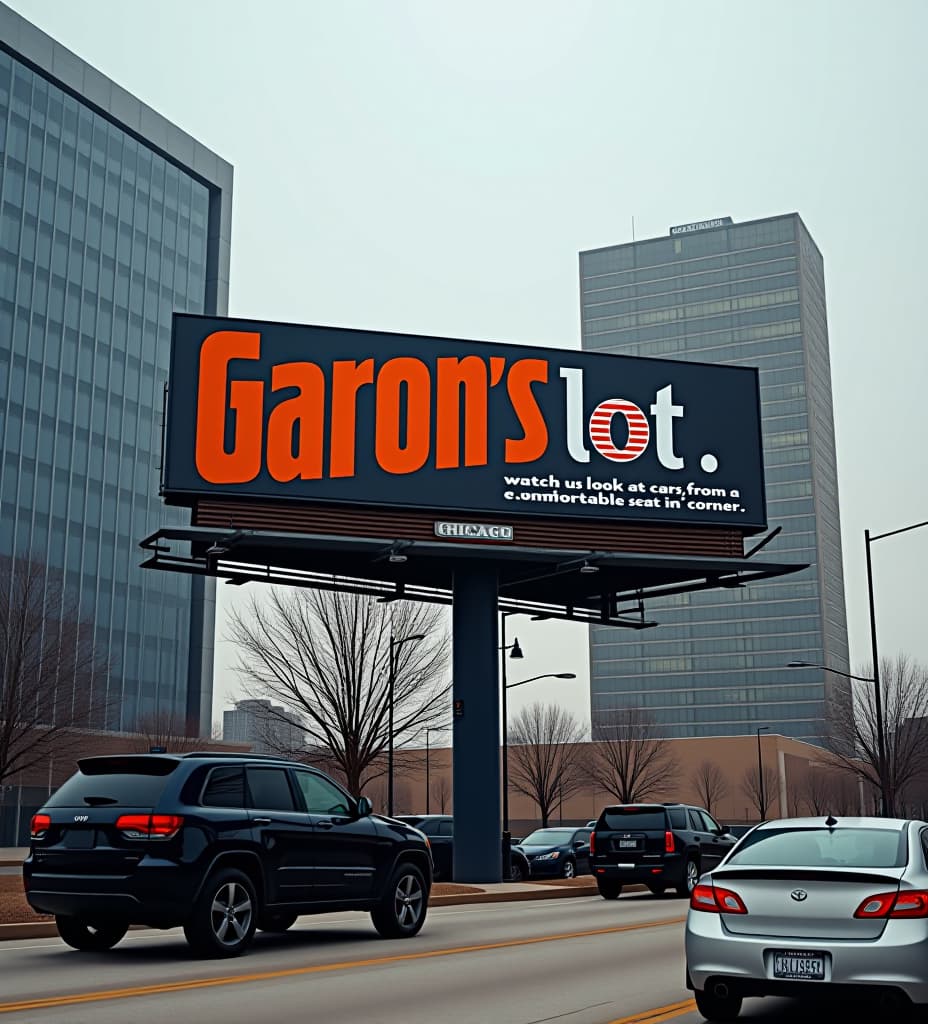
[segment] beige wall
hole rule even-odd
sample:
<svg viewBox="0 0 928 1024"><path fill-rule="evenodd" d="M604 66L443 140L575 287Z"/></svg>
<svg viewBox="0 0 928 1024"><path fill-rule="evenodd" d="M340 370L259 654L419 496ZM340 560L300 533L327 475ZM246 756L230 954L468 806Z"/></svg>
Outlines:
<svg viewBox="0 0 928 1024"><path fill-rule="evenodd" d="M718 819L725 824L749 823L757 820L757 812L743 788L745 772L757 769L757 737L753 736L668 740L667 744L678 764L677 784L665 792L652 794L649 799L688 802L704 805L698 794L696 780L703 762L716 763L724 774L729 792L711 809ZM777 790L767 817L793 816L809 813L809 773L840 779L842 788L855 796L854 812L860 809L857 782L826 764L827 754L821 748L782 736L765 734L760 737L765 776L771 767L777 773ZM425 789L425 754L424 750L416 752L404 751L404 757L418 755L413 767L397 776L394 793L396 813L424 813L427 808ZM607 793L591 787L563 801L563 821L570 823L581 823L598 816L602 807L616 800ZM514 835L522 835L541 824L537 806L527 797L510 789L510 828ZM451 752L449 748L431 749L429 756L431 791L428 809L432 814L440 811L437 789L444 777L447 790L451 791ZM378 812L385 809L386 785L377 781L367 791ZM550 824L557 824L561 816L557 807ZM453 804L448 798L445 811L450 814Z"/></svg>

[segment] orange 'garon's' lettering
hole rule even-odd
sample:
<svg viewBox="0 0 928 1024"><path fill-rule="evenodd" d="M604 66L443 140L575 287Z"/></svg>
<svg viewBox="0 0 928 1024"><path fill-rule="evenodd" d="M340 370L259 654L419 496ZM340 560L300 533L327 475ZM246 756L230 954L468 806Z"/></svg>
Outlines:
<svg viewBox="0 0 928 1024"><path fill-rule="evenodd" d="M335 361L332 365L332 404L329 478L354 477L355 469L357 402L357 392L362 386L372 384L374 377L374 359L366 359L359 363L352 361Z"/></svg>
<svg viewBox="0 0 928 1024"><path fill-rule="evenodd" d="M419 358L397 357L387 361L377 375L376 400L375 455L380 468L392 474L406 474L415 472L424 466L429 456L430 442L431 379L428 367ZM401 414L401 388L406 391L405 418Z"/></svg>
<svg viewBox="0 0 928 1024"><path fill-rule="evenodd" d="M267 446L267 466L270 476L281 483L296 479L321 479L323 463L323 435L326 385L324 374L318 365L308 362L276 364L272 370L272 391L296 386L298 394L282 401L271 411L268 423Z"/></svg>
<svg viewBox="0 0 928 1024"><path fill-rule="evenodd" d="M507 379L508 392L512 406L523 430L523 438L505 440L505 463L533 462L544 454L548 445L548 430L542 413L532 390L532 383L548 383L548 364L545 359L519 359L510 369Z"/></svg>
<svg viewBox="0 0 928 1024"><path fill-rule="evenodd" d="M488 399L486 362L478 356L437 358L436 444L435 465L437 469L460 467L461 429L461 391L463 386L464 398L464 466L486 465L488 461Z"/></svg>
<svg viewBox="0 0 928 1024"><path fill-rule="evenodd" d="M263 384L259 381L228 381L229 363L234 359L259 360L261 340L259 332L215 331L203 341L200 350L195 451L196 468L205 481L216 484L234 484L251 482L259 475L262 463L263 429ZM234 414L231 452L225 449L226 409Z"/></svg>

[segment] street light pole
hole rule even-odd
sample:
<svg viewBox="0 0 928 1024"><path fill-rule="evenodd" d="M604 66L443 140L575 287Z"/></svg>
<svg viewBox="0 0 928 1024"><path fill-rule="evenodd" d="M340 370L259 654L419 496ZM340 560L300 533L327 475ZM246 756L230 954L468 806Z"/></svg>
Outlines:
<svg viewBox="0 0 928 1024"><path fill-rule="evenodd" d="M847 678L872 683L877 751L877 767L880 792L881 814L890 817L894 815L894 800L890 785L886 747L886 735L883 718L883 699L877 639L871 553L871 546L874 541L928 526L928 519L902 528L873 535L868 528L864 530L871 645L873 679L862 677L824 666L812 665L805 662L791 662L787 667L809 667L822 669Z"/></svg>
<svg viewBox="0 0 928 1024"><path fill-rule="evenodd" d="M763 768L762 749L760 735L762 731L769 731L769 726L761 726L756 729L757 743L758 768L759 788L759 815L762 821L766 818L766 798Z"/></svg>
<svg viewBox="0 0 928 1024"><path fill-rule="evenodd" d="M392 817L394 812L394 704L395 682L395 650L404 644L413 641L424 639L426 634L416 634L397 640L391 632L389 639L388 684L388 762L387 766L388 776L388 816Z"/></svg>
<svg viewBox="0 0 928 1024"><path fill-rule="evenodd" d="M506 693L508 689L524 685L538 680L547 678L558 679L575 679L577 674L570 672L562 673L547 673L535 676L509 684L504 684L503 689L503 698L505 707ZM509 829L508 808L508 799L504 803L504 831L508 833ZM504 735L503 745L504 765L508 760L508 731ZM505 778L508 784L508 771Z"/></svg>
<svg viewBox="0 0 928 1024"><path fill-rule="evenodd" d="M501 668L502 720L502 799L503 833L502 838L503 880L507 882L511 873L511 860L509 824L509 792L508 747L507 672L507 650L511 649L511 658L522 658L523 654L516 638L511 646L506 644L506 620L508 615L513 613L502 611L501 616L501 640L502 664Z"/></svg>
<svg viewBox="0 0 928 1024"><path fill-rule="evenodd" d="M885 734L883 725L882 694L879 665L872 572L871 553L870 549L872 540L869 529L865 529L865 542L867 578L873 673L875 725L877 735L878 763L881 797L881 809L884 816L891 816L891 807L886 776L886 765Z"/></svg>
<svg viewBox="0 0 928 1024"><path fill-rule="evenodd" d="M832 673L851 680L871 684L874 688L874 703L876 715L877 749L877 772L879 777L881 814L885 815L887 806L885 800L884 771L885 759L883 737L882 717L880 711L879 683L877 678L865 677L829 667L803 661L789 661L785 667L790 668L811 668ZM853 705L853 691L850 696Z"/></svg>
<svg viewBox="0 0 928 1024"><path fill-rule="evenodd" d="M870 548L874 541L928 526L928 520L872 536L868 528L864 531L865 541L869 607L874 685L874 705L877 735L882 809L883 816L894 817L894 805L893 794L889 784L886 753L886 739L883 723L882 692L876 630L875 609Z"/></svg>

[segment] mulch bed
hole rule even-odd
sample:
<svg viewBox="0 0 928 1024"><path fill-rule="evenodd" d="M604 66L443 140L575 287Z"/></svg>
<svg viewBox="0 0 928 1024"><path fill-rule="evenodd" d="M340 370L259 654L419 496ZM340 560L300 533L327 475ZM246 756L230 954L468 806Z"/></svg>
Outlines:
<svg viewBox="0 0 928 1024"><path fill-rule="evenodd" d="M596 884L593 876L588 875L584 876L578 876L571 879L562 878L548 879L530 879L533 884L549 885L561 887L585 887Z"/></svg>
<svg viewBox="0 0 928 1024"><path fill-rule="evenodd" d="M50 916L37 914L29 907L24 895L22 878L18 875L0 875L0 924L6 924L52 920Z"/></svg>

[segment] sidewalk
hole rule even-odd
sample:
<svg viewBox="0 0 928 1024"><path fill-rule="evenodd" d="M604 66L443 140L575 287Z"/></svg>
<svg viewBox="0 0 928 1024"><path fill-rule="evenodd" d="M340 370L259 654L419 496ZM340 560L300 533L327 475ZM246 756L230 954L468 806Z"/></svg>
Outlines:
<svg viewBox="0 0 928 1024"><path fill-rule="evenodd" d="M7 867L20 866L28 854L28 848L0 848L0 867Z"/></svg>

